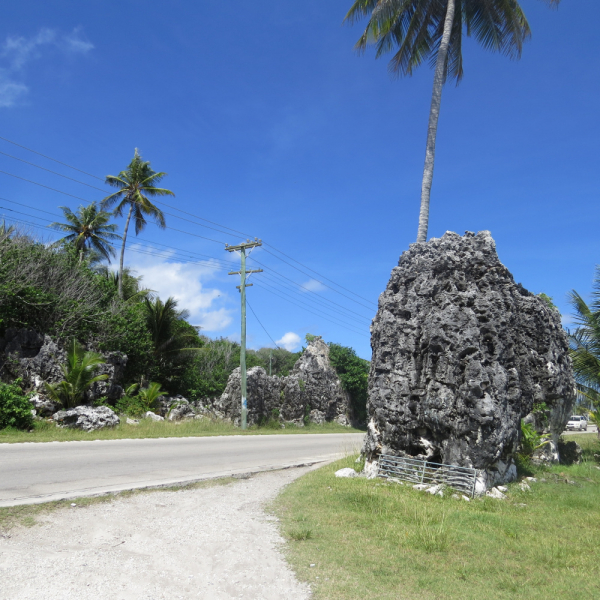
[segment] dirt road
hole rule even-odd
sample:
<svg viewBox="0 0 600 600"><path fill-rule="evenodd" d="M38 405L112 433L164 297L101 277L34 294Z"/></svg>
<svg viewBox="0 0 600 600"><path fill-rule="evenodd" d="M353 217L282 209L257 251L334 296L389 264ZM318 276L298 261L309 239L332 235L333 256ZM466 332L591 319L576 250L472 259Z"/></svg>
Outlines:
<svg viewBox="0 0 600 600"><path fill-rule="evenodd" d="M309 467L265 473L224 486L193 490L144 492L128 498L82 508L69 507L38 518L42 522L29 528L19 527L0 535L0 600L134 600L221 599L304 600L311 596L308 587L295 580L280 551L282 541L274 518L265 513L263 506L289 482L307 472Z"/></svg>

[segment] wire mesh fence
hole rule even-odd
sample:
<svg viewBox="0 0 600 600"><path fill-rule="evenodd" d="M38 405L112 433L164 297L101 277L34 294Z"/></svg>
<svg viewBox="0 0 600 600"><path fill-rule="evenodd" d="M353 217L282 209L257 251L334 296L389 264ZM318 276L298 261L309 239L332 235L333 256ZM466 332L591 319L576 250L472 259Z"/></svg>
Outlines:
<svg viewBox="0 0 600 600"><path fill-rule="evenodd" d="M406 482L416 484L428 484L432 485L441 484L470 496L474 496L477 473L476 469L421 460L408 457L400 457L382 454L379 458L379 463L378 475L383 478L394 478Z"/></svg>

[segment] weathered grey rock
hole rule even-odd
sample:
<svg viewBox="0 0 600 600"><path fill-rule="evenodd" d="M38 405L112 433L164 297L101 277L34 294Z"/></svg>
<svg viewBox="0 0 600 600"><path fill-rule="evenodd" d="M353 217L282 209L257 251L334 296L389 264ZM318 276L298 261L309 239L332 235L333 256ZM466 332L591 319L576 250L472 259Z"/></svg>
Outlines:
<svg viewBox="0 0 600 600"><path fill-rule="evenodd" d="M535 450L531 459L533 464L542 465L548 465L559 462L565 465L579 464L583 452L581 447L575 441L569 441L565 442L563 439L559 439L558 444L548 443Z"/></svg>
<svg viewBox="0 0 600 600"><path fill-rule="evenodd" d="M66 363L66 352L61 348L48 336L26 328L8 328L4 336L0 338L0 374L2 378L10 380L21 377L25 388L37 391L40 401L46 402L44 383L57 383L63 380L63 374L60 365ZM90 404L102 397L115 401L123 396L122 380L128 356L119 352L112 352L104 355L106 361L97 371L97 375L108 374L108 380L94 383L85 395L85 402Z"/></svg>
<svg viewBox="0 0 600 600"><path fill-rule="evenodd" d="M49 399L43 397L39 394L35 394L29 399L34 407L36 414L42 417L49 417L51 416L60 409L60 404Z"/></svg>
<svg viewBox="0 0 600 600"><path fill-rule="evenodd" d="M320 337L316 337L309 344L294 366L291 374L286 377L269 376L262 367L253 367L247 371L247 390L248 424L259 424L272 419L303 426L306 419L316 423L335 421L348 426L349 399L329 361L329 348ZM221 397L213 403L212 412L216 417L229 419L236 424L240 423L241 405L241 378L240 369L236 368L230 376L225 390Z"/></svg>
<svg viewBox="0 0 600 600"><path fill-rule="evenodd" d="M499 490L498 488L494 487L492 488L486 492L486 496L496 499L506 499L506 495Z"/></svg>
<svg viewBox="0 0 600 600"><path fill-rule="evenodd" d="M120 419L109 407L103 406L97 407L79 406L72 409L59 411L54 414L53 418L58 426L81 429L85 431L92 431L108 427L116 426L120 423Z"/></svg>
<svg viewBox="0 0 600 600"><path fill-rule="evenodd" d="M120 352L112 352L104 354L106 362L100 366L96 374L100 375L104 374L108 375L108 380L97 382L93 384L86 394L87 401L91 403L95 400L101 397L105 397L109 400L114 401L118 400L123 396L124 392L122 385L125 369L128 359L127 355Z"/></svg>
<svg viewBox="0 0 600 600"><path fill-rule="evenodd" d="M139 420L133 419L132 419L128 417L126 420L126 424L131 425L139 425Z"/></svg>
<svg viewBox="0 0 600 600"><path fill-rule="evenodd" d="M153 412L149 411L147 411L143 417L148 418L156 422L160 421L164 421L164 417L158 415Z"/></svg>
<svg viewBox="0 0 600 600"><path fill-rule="evenodd" d="M350 468L344 468L335 472L335 476L339 478L351 478L358 477L359 475L354 469Z"/></svg>
<svg viewBox="0 0 600 600"><path fill-rule="evenodd" d="M527 482L523 481L518 484L518 485L521 491L525 492L527 491L531 491L531 488Z"/></svg>
<svg viewBox="0 0 600 600"><path fill-rule="evenodd" d="M373 356L369 381L368 428L364 450L369 463L381 452L476 468L484 471L486 488L517 476L512 460L520 436L520 420L530 412L534 403L545 402L550 410L550 428L556 440L570 414L575 397L574 385L566 335L561 326L559 313L515 282L511 274L500 261L491 235L486 231L476 234L467 232L464 237L448 231L442 238L412 245L402 256L379 300L379 309L371 327Z"/></svg>
<svg viewBox="0 0 600 600"><path fill-rule="evenodd" d="M158 400L161 416L170 421L177 421L195 417L195 412L193 406L187 399L180 395L174 396L161 396Z"/></svg>

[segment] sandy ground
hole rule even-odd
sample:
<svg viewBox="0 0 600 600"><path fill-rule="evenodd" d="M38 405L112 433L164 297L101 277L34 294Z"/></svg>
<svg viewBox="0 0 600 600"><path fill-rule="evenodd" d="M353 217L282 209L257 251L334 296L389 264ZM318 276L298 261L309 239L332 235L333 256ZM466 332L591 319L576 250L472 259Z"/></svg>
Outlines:
<svg viewBox="0 0 600 600"><path fill-rule="evenodd" d="M9 530L10 537L0 535L0 600L120 600L233 599L297 600L310 598L309 586L298 583L279 550L283 540L278 533L276 519L263 511L264 504L276 496L283 486L305 473L310 468L298 468L262 474L224 486L203 489L145 493L103 504L63 509L38 518L38 524L30 528L19 527Z"/></svg>

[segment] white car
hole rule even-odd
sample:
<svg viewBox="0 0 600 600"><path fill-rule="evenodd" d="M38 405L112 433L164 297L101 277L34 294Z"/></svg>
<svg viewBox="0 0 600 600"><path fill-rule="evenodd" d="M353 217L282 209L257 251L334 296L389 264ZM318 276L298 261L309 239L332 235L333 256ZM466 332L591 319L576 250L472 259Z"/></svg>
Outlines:
<svg viewBox="0 0 600 600"><path fill-rule="evenodd" d="M572 415L566 426L566 430L572 430L587 431L587 421L584 416L576 415Z"/></svg>

